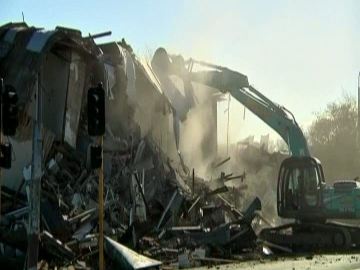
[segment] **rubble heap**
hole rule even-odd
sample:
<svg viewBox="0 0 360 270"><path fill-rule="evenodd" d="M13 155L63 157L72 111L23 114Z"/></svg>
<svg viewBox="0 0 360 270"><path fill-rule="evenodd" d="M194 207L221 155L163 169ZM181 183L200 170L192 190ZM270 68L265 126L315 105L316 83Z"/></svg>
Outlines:
<svg viewBox="0 0 360 270"><path fill-rule="evenodd" d="M34 89L41 88L44 94L43 105L43 171L41 179L41 223L39 269L73 266L77 269L97 268L99 203L98 198L98 173L90 168L87 148L95 141L86 132L86 107L85 90L102 80L107 96L106 105L107 123L103 149L104 171L105 241L106 269L141 269L164 266L184 268L198 265L231 262L236 254L256 250L256 226L266 222L259 214L261 203L255 196L239 210L235 199L247 188L246 184L230 188L224 183L236 179L244 180L246 175L221 172L216 179L203 179L188 168L187 157L182 155L180 149L179 127L188 117L187 112L196 106L194 92L189 90L182 99L176 91L177 83L161 74L161 70L136 58L126 40L98 45L94 42L95 35L83 38L80 31L61 27L46 32L23 23L17 24L11 23L0 27L0 75L18 90L20 107L20 126L16 136L11 139L16 157L10 170L5 172L1 194L0 251L0 264L7 269L23 269L27 251L29 203L29 182L32 178L32 133L36 95ZM216 163L213 168L220 168L227 160ZM215 101L207 97L205 102L217 105ZM215 136L200 145L205 147ZM212 152L217 146L211 146Z"/></svg>

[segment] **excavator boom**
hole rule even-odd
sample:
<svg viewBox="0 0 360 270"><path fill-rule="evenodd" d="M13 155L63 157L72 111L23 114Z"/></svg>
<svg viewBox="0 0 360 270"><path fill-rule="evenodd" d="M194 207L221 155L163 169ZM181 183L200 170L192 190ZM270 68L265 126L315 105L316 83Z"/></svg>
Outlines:
<svg viewBox="0 0 360 270"><path fill-rule="evenodd" d="M204 84L220 90L225 93L228 92L238 101L244 106L256 115L269 126L278 133L287 144L290 152L292 156L310 156L307 143L304 135L301 129L297 123L292 113L284 107L273 102L248 83L247 76L224 67L218 66L204 62L191 59L188 63L188 65L192 70L194 63L215 69L211 71L206 71L190 72L190 77L192 81Z"/></svg>

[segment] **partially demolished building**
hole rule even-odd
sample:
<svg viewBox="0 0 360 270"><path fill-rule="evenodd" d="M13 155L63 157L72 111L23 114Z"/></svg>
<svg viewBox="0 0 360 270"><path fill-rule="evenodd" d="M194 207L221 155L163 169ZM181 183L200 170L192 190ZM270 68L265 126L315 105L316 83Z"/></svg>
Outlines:
<svg viewBox="0 0 360 270"><path fill-rule="evenodd" d="M152 61L138 60L125 40L98 45L94 42L95 36L83 37L78 30L60 27L50 31L28 26L24 23L10 23L0 27L0 76L17 90L19 98L19 126L15 137L7 138L13 146L13 160L11 170L2 170L0 238L0 264L6 268L23 269L27 256L29 201L29 182L32 178L33 154L33 128L36 109L37 90L42 92L42 129L41 222L39 269L73 266L77 269L96 269L98 246L98 185L97 174L89 168L88 147L95 139L87 135L86 120L86 90L102 81L106 94L106 131L103 149L105 188L105 241L106 269L137 269L158 268L162 264L171 267L189 267L200 264L232 261L230 256L255 247L256 236L252 224L262 206L258 198L243 212L236 208L231 197L236 196L247 187L241 186L230 195L221 194L230 190L223 183L233 179L244 179L246 174L239 176L221 174L216 180L221 184L214 187L199 177L198 168L205 169L217 155L217 102L220 97L217 90L199 83L192 83L188 78L179 76L182 71L172 72L164 58L165 50L161 48L156 51ZM221 162L212 166L212 175L220 174ZM137 254L127 248L135 250L146 256L136 260ZM184 61L181 56L173 56L173 61Z"/></svg>

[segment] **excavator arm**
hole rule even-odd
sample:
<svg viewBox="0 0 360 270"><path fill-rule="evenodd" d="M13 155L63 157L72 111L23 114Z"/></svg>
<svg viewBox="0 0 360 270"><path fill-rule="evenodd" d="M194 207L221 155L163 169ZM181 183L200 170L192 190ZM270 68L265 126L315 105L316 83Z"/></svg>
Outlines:
<svg viewBox="0 0 360 270"><path fill-rule="evenodd" d="M188 64L190 80L196 82L204 84L217 89L224 93L228 92L238 101L244 106L256 115L269 126L278 133L288 146L292 156L310 156L307 143L304 135L301 129L297 123L292 113L285 108L273 102L249 84L246 76L238 72L230 70L230 69L203 62L197 61L191 59L186 63ZM194 63L211 68L216 70L192 72Z"/></svg>

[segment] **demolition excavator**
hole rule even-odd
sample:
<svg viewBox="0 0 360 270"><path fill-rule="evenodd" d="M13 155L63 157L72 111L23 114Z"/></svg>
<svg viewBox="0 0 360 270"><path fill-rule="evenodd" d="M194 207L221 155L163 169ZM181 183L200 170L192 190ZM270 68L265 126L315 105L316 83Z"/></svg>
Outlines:
<svg viewBox="0 0 360 270"><path fill-rule="evenodd" d="M293 114L283 106L275 103L249 84L247 76L227 68L191 59L186 61L180 56L171 56L161 47L154 55L153 61L163 68L169 75L173 74L182 77L185 86L192 82L203 84L219 90L223 93L228 93L278 133L288 146L290 156L283 161L279 169L277 191L277 210L280 217L294 220L294 221L278 227L263 229L259 237L265 242L288 247L293 250L334 249L349 249L360 245L360 227L339 222L339 220L360 219L360 184L354 180L348 180L336 181L332 186L326 185L323 169L320 161L310 155L307 141ZM203 67L206 71L194 71L195 64Z"/></svg>

